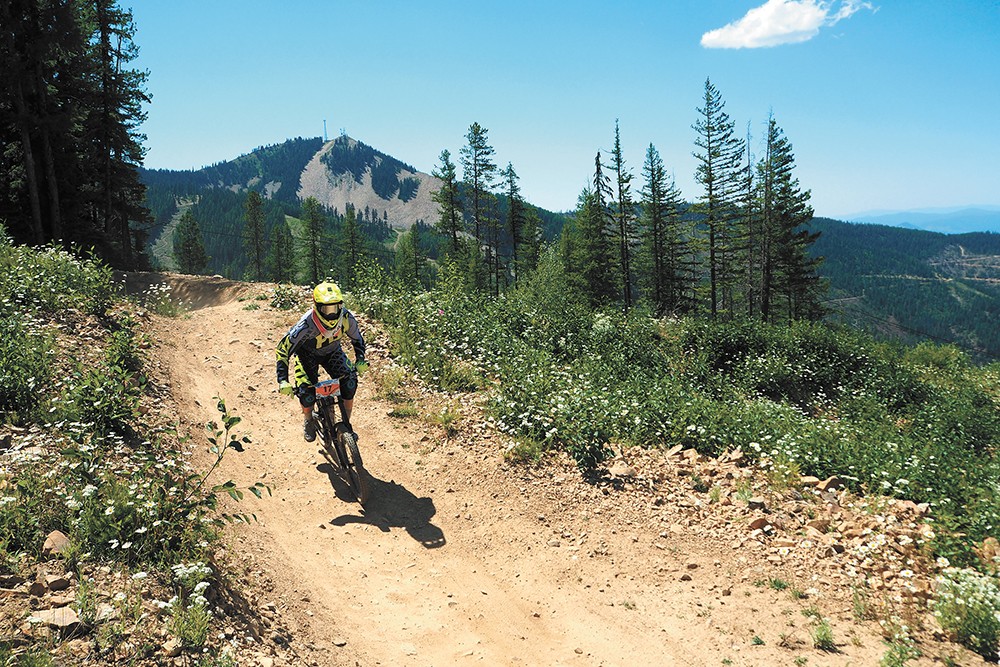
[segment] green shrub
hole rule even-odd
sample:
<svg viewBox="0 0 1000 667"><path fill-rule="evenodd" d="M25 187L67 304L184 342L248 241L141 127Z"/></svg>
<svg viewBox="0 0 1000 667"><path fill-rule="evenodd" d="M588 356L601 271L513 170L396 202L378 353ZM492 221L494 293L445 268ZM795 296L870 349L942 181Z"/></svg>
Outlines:
<svg viewBox="0 0 1000 667"><path fill-rule="evenodd" d="M22 461L11 477L0 476L0 481L6 482L6 488L0 492L0 553L8 560L22 553L38 558L46 536L51 530L60 529L67 532L69 524L64 505L50 479L42 473L52 468L53 461L49 457L34 458Z"/></svg>
<svg viewBox="0 0 1000 667"><path fill-rule="evenodd" d="M77 309L90 314L104 315L114 293L111 268L94 258L82 259L76 254L51 246L36 248L24 246L11 246L4 236L0 241L0 305L15 312L39 312L52 313L63 312L68 308Z"/></svg>
<svg viewBox="0 0 1000 667"><path fill-rule="evenodd" d="M280 310L289 310L298 306L301 302L301 289L291 285L279 284L271 291L270 306Z"/></svg>
<svg viewBox="0 0 1000 667"><path fill-rule="evenodd" d="M69 386L65 397L58 402L58 411L62 419L90 425L96 433L104 435L114 431L122 432L128 429L138 410L141 388L135 375L121 366L85 366L79 363L68 381Z"/></svg>
<svg viewBox="0 0 1000 667"><path fill-rule="evenodd" d="M982 574L970 569L946 568L937 579L937 588L934 603L934 612L942 628L952 633L957 641L989 660L997 660L1000 647L1000 586L995 576Z"/></svg>
<svg viewBox="0 0 1000 667"><path fill-rule="evenodd" d="M6 413L8 419L22 424L41 414L40 405L45 400L44 389L50 385L50 362L52 343L51 336L34 330L17 314L0 315L0 413Z"/></svg>

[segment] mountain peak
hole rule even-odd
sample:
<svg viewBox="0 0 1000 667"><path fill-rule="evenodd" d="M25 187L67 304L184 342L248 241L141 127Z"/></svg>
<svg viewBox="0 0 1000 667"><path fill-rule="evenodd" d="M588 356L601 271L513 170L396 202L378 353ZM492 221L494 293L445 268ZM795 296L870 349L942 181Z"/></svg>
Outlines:
<svg viewBox="0 0 1000 667"><path fill-rule="evenodd" d="M440 180L345 134L325 143L309 162L302 173L298 193L299 198L313 197L326 206L343 212L349 203L357 210L368 209L385 218L393 228L406 229L419 219L431 224L437 217L437 206L430 197L440 186Z"/></svg>

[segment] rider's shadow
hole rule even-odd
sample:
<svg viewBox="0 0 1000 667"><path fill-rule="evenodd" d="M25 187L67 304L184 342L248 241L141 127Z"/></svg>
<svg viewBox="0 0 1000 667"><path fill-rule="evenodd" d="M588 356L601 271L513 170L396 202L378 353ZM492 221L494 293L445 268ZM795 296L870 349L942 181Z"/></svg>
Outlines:
<svg viewBox="0 0 1000 667"><path fill-rule="evenodd" d="M350 524L367 524L375 526L384 532L390 532L392 528L403 528L414 539L427 548L438 548L447 543L443 531L430 521L437 511L430 497L418 498L405 487L393 481L386 482L369 475L370 489L369 498L360 515L345 514L331 519L330 524L336 526L344 526ZM352 504L355 500L353 493L331 465L325 462L316 467L320 471L327 474L338 499Z"/></svg>

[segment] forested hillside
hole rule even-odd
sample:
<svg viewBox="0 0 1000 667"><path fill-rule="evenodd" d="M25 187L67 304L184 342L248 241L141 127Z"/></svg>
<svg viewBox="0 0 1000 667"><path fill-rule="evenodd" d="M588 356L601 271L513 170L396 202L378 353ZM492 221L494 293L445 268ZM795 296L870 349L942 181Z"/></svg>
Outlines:
<svg viewBox="0 0 1000 667"><path fill-rule="evenodd" d="M1000 359L1000 234L976 233L952 235L877 225L854 224L817 217L813 224L821 234L812 251L826 258L819 271L830 281L831 298L828 304L834 318L883 335L911 342L926 340L954 343L984 361Z"/></svg>

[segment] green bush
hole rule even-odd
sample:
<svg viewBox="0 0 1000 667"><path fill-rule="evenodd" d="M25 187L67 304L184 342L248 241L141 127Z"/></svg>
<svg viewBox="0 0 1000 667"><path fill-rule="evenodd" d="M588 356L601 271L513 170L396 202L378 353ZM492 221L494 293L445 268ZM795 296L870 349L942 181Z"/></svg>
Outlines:
<svg viewBox="0 0 1000 667"><path fill-rule="evenodd" d="M94 258L82 259L74 254L55 247L32 248L25 246L12 246L4 237L0 237L0 305L21 312L37 312L56 313L71 309L77 309L90 314L103 315L111 302L114 293L111 268Z"/></svg>
<svg viewBox="0 0 1000 667"><path fill-rule="evenodd" d="M937 587L934 603L934 613L943 629L952 633L957 641L989 660L996 661L1000 654L1000 587L995 576L982 574L972 570L953 568L946 568L937 579Z"/></svg>
<svg viewBox="0 0 1000 667"><path fill-rule="evenodd" d="M40 404L45 401L44 391L50 384L50 362L52 342L51 336L34 330L30 322L15 314L0 315L0 413L4 413L11 422L24 423L40 414Z"/></svg>

